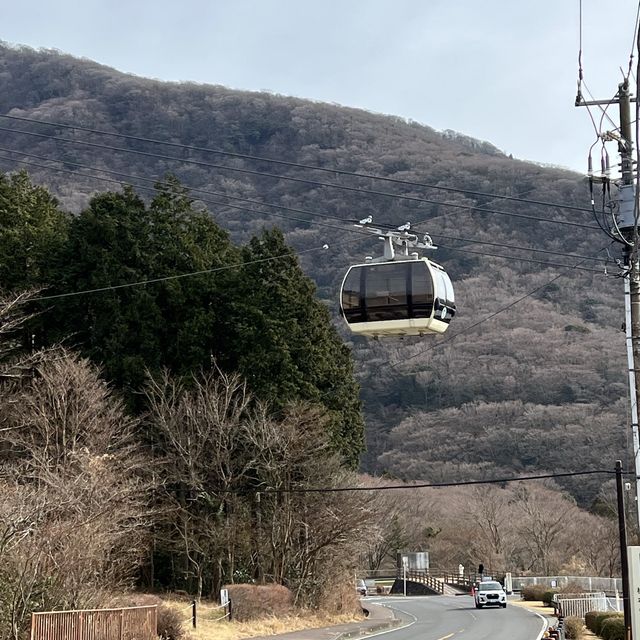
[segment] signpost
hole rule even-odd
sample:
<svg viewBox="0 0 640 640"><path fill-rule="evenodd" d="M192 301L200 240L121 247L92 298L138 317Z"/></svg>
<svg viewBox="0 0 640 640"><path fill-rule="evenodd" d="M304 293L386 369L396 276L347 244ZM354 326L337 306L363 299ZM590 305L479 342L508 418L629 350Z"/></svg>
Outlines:
<svg viewBox="0 0 640 640"><path fill-rule="evenodd" d="M405 598L407 594L406 576L408 561L408 557L403 555L402 559L403 571L403 585L404 583L403 591Z"/></svg>

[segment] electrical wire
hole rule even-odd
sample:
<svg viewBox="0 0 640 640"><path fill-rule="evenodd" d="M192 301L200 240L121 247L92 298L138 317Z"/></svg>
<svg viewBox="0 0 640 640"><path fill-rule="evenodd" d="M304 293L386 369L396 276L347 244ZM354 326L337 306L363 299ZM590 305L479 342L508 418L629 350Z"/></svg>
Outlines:
<svg viewBox="0 0 640 640"><path fill-rule="evenodd" d="M352 228L346 228L335 225L304 219L296 218L273 212L259 211L224 202L220 202L203 198L198 198L198 200L204 203L266 216L273 216L282 218L289 221L300 222L326 228L342 231L358 232ZM5 160L52 171L57 171L83 177L115 184L122 186L123 181L99 176L94 176L56 167L52 167L33 162L4 157L0 155L0 160ZM141 185L134 182L127 182L127 184L141 190L157 193L157 189L151 186ZM137 179L155 183L160 179L152 178L138 177ZM269 205L255 201L259 204L295 211L295 210L287 207L280 207L277 205ZM232 196L222 195L226 198L244 200L243 198L236 198ZM297 210L310 215L316 215L311 212L307 212L303 210ZM126 175L119 172L109 172L121 175ZM198 189L192 189L195 191L206 192L206 191ZM339 218L335 218L343 222L349 222ZM0 152L5 150L0 147ZM96 169L98 172L103 170ZM371 235L366 234L368 238Z"/></svg>
<svg viewBox="0 0 640 640"><path fill-rule="evenodd" d="M449 336L425 349L420 350L412 355L406 356L399 360L389 363L392 368L396 368L407 361L430 352L458 338L458 336L465 334L500 314L510 309L526 299L534 295L560 278L566 275L566 273L560 273L550 280L532 290L503 307L478 321L459 330L454 334ZM572 266L568 265L564 266L565 270L580 268L580 263ZM604 251L604 247L599 251Z"/></svg>
<svg viewBox="0 0 640 640"><path fill-rule="evenodd" d="M575 103L576 106L585 106L592 123L596 136L596 140L601 139L602 133L602 126L604 118L607 118L616 131L620 129L616 124L607 114L608 107L615 101L616 97L615 95L603 109L601 105L596 105L601 109L602 113L599 127L597 126L589 105L584 102L582 95L582 86L592 101L595 102L594 98L588 88L584 79L584 72L582 64L583 42L583 13L582 0L579 1L579 41L578 64L578 70L577 93Z"/></svg>
<svg viewBox="0 0 640 640"><path fill-rule="evenodd" d="M0 114L0 118L8 119L86 132L99 135L116 137L121 139L167 146L178 149L216 154L229 157L262 162L338 175L382 181L392 184L466 194L478 197L484 197L557 208L562 208L575 211L588 212L588 208L570 205L530 199L524 199L520 197L496 194L465 189L399 179L386 176L349 171L341 169L307 164L227 151L205 147L190 145L144 137L131 135L56 122L46 121L20 116L5 114ZM288 176L279 176L286 180ZM340 185L332 185L339 189Z"/></svg>
<svg viewBox="0 0 640 640"><path fill-rule="evenodd" d="M634 54L634 50L636 46L637 39L640 22L640 1L636 12L636 16L634 30L631 47L629 58L628 70L625 77L627 81L628 81L632 71Z"/></svg>
<svg viewBox="0 0 640 640"><path fill-rule="evenodd" d="M598 261L598 258L577 255L519 246L474 239L451 236L435 233L430 233L433 237L462 242L500 247L508 249L541 253L569 258L577 258ZM211 200L199 198L202 203L218 206L227 207L255 214L277 216L289 221L300 222L315 226L353 233L357 233L357 227L344 228L310 220L304 220L272 212L265 212ZM346 223L351 222L338 217L311 211L267 203L259 201L221 194L202 189L186 187L191 191L208 194L212 193L219 196L235 200L246 201L260 205L308 215L334 219ZM72 173L72 174L99 180L104 180L111 183L121 184L120 181L37 164L24 162L30 166ZM143 180L156 184L160 178L148 178L115 171L107 171L113 174L123 176L133 180ZM131 186L139 189L156 192L155 188L130 182ZM547 262L523 259L528 261L551 266L567 266ZM97 168L75 163L70 164L95 171L103 171ZM48 161L55 161L50 158L28 154L22 154L31 157L36 157ZM493 255L499 257L517 260L518 257ZM394 229L393 225L375 225L385 228ZM0 147L0 151L14 153L14 151ZM360 231L367 237L372 237L364 231ZM478 252L479 255L492 255ZM427 220L417 224L424 224ZM0 160L5 159L0 155Z"/></svg>
<svg viewBox="0 0 640 640"><path fill-rule="evenodd" d="M364 190L359 188L335 185L295 178L287 178L300 182L322 186L326 186L349 191L402 199L425 204L435 205L507 216L539 222L543 222L587 229L598 230L595 226L567 220L557 220L539 217L526 214L505 211L485 208L481 206L475 206L449 202L444 202L399 194L369 190ZM180 162L203 164L210 167L214 165L165 156L160 156ZM231 169L234 170L243 171L268 177L282 177L272 174L266 174L249 170ZM34 155L3 148L3 150L13 153L19 153L28 157ZM130 151L115 147L105 147L108 149L120 151ZM58 160L66 164L74 165L79 164L70 161ZM109 174L110 170L102 169L95 169ZM57 138L55 139L66 142L76 142ZM146 152L132 151L132 153L144 153ZM81 142L78 144L93 144ZM28 134L32 136L41 134ZM0 126L0 131L5 130ZM230 167L219 167L225 169ZM97 145L103 147L105 145Z"/></svg>
<svg viewBox="0 0 640 640"><path fill-rule="evenodd" d="M95 167L81 163L44 156L25 152L0 146L0 151L49 162L58 162L83 169L122 177L127 179L127 183L133 185L135 181L144 181L156 183L162 180L162 176L147 177L134 175L119 171ZM237 196L233 196L223 193L185 185L190 192L199 193L240 201L317 217L335 220L344 223L355 222L355 218L351 220L346 220L342 217L324 213L269 203L259 200ZM91 179L104 180L101 176L86 175L66 170L61 170L74 175L82 175ZM62 169L35 164L33 165L38 167L57 171ZM122 180L107 180L107 181L122 184Z"/></svg>
<svg viewBox="0 0 640 640"><path fill-rule="evenodd" d="M240 268L250 263L239 263L210 269L143 280L91 289L55 294L33 298L34 301L45 301L99 293L121 289L147 285L165 281L174 280L236 268ZM463 251L483 256L531 263L547 266L566 268L577 268L594 273L601 274L601 271L574 266L562 265L533 259L514 256L507 256L474 251L466 248L460 249L453 247L442 247L455 251ZM288 253L281 256L273 256L259 261L267 261L290 257ZM373 237L368 233L360 231L361 237L350 242ZM297 252L301 254L326 248L323 246ZM332 243L332 246L339 246L346 243ZM255 213L262 213L243 208L241 209ZM355 228L346 231L359 232ZM141 187L150 190L150 187Z"/></svg>
<svg viewBox="0 0 640 640"><path fill-rule="evenodd" d="M259 205L312 216L336 220L342 222L352 222L339 217L318 212L267 203L262 201L238 197L202 189L186 186L190 192L203 193ZM526 247L522 247L486 241L435 234L431 233L432 236L447 239L519 250L536 252L565 257L599 260L595 258ZM107 173L124 177L130 180L141 180L156 183L161 179L160 177L148 178L110 170L106 170ZM107 179L97 176L87 176L66 170L33 163L40 168L47 168L57 171L62 171L95 179L121 184L120 181ZM0 147L0 151L18 154L47 161L55 162L56 160L48 157L25 153L15 150ZM65 161L65 163L92 171L104 172L105 170L78 163ZM149 189L141 185L130 183L137 188ZM281 216L288 220L300 221L300 219ZM251 209L240 208L245 211L261 213ZM225 207L226 204L215 202L211 203ZM391 229L392 225L376 225L380 226L387 226ZM271 212L263 212L267 215L271 215ZM319 224L309 220L310 224ZM417 224L424 224L427 220ZM331 228L340 228L327 225Z"/></svg>
<svg viewBox="0 0 640 640"><path fill-rule="evenodd" d="M617 471L601 469L570 472L563 472L501 478L480 480L476 480L409 484L368 487L364 486L332 487L269 488L235 489L221 489L220 493L259 493L263 494L314 493L370 492L423 489L428 488L435 488L458 487L480 485L503 484L518 482L596 475L615 475ZM623 472L623 475L631 475L631 472Z"/></svg>
<svg viewBox="0 0 640 640"><path fill-rule="evenodd" d="M452 251L456 251L488 257L507 259L513 261L521 261L529 263L542 265L546 267L550 267L574 269L596 274L602 275L603 271L601 270L585 267L550 262L542 260L538 260L531 258L521 258L517 256L508 256L477 251L466 247L462 248L440 245L440 248L446 249ZM595 259L597 258L589 257L587 259Z"/></svg>
<svg viewBox="0 0 640 640"><path fill-rule="evenodd" d="M290 253L286 253L276 256L272 256L255 260L224 265L219 267L180 274L176 274L168 276L146 279L147 280L105 286L97 288L29 298L30 302L53 300L58 299L105 292L163 282L201 275L210 274L245 267L250 265L264 263L282 259L296 257ZM296 252L298 255L327 249L329 245L324 245ZM343 244L350 244L357 240L352 240L334 244L333 246L339 246Z"/></svg>
<svg viewBox="0 0 640 640"><path fill-rule="evenodd" d="M595 105L602 111L599 128L595 123L595 121L591 113L588 105L584 105L587 109L591 118L597 137L601 140L602 134L602 126L605 116L613 128L614 131L619 131L619 127L607 113L609 106L616 103L617 97L617 92L607 103L604 107L601 104ZM596 101L593 95L587 86L585 81L583 79L582 83L589 98L594 102Z"/></svg>

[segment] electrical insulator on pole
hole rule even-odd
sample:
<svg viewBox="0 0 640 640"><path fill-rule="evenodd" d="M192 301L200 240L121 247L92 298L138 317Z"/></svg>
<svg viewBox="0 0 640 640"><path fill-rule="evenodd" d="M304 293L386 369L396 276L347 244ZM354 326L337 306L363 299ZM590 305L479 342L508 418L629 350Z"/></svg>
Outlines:
<svg viewBox="0 0 640 640"><path fill-rule="evenodd" d="M632 130L631 107L632 98L630 94L628 78L618 85L618 91L613 102L619 105L620 128L616 131L598 134L603 142L617 141L620 158L620 178L616 183L617 191L612 214L611 237L623 245L625 316L625 326L630 403L630 418L633 444L636 484L636 498L637 526L640 531L640 441L637 399L640 394L640 376L636 375L636 363L640 363L640 265L638 259L638 196L634 168L634 148ZM579 92L575 106L608 105L613 101L585 101ZM600 179L606 186L609 181L608 154L602 164L602 175ZM589 158L589 178L592 185L594 180L591 158Z"/></svg>

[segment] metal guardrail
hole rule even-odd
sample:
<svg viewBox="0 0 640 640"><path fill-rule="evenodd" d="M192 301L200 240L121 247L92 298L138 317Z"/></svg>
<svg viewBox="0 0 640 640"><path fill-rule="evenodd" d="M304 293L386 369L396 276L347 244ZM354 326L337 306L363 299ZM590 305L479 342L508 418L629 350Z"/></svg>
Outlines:
<svg viewBox="0 0 640 640"><path fill-rule="evenodd" d="M608 607L607 598L603 591L598 593L572 594L556 594L553 598L554 607L558 615L564 617L574 616L584 618L585 614L590 611L606 611Z"/></svg>

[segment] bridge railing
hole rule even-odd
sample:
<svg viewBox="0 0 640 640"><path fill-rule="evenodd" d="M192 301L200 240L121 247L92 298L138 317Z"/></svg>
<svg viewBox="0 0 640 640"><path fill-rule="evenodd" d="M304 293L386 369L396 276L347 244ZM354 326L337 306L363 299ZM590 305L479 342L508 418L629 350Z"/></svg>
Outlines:
<svg viewBox="0 0 640 640"><path fill-rule="evenodd" d="M408 570L406 573L406 579L423 584L433 591L440 594L444 593L444 582L436 577L432 575L425 570ZM405 574L401 571L398 577L402 578Z"/></svg>

